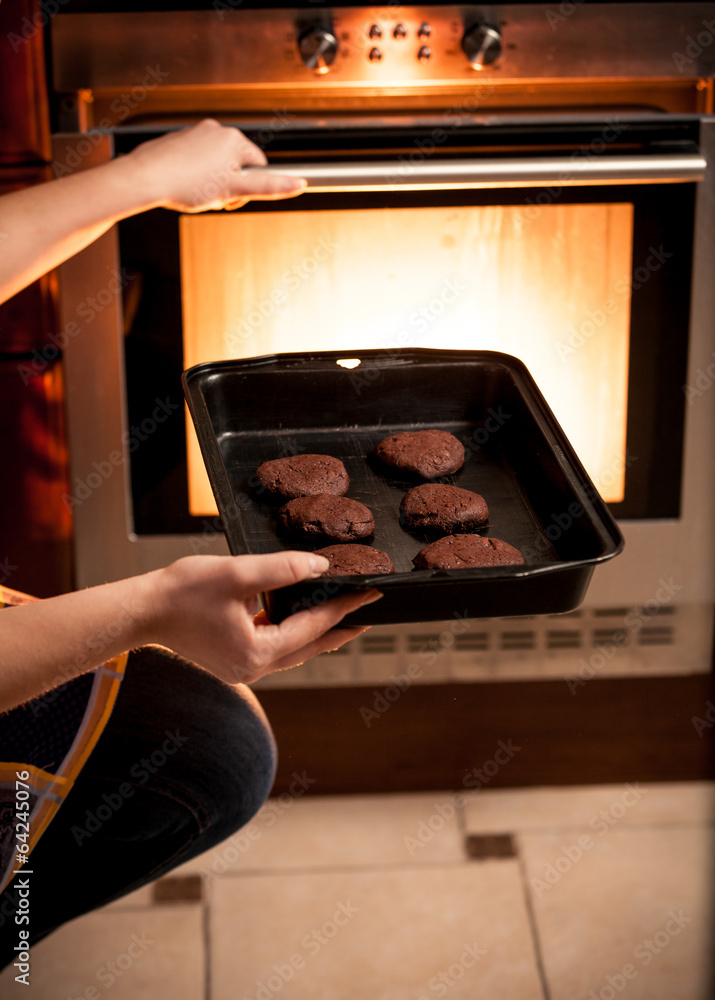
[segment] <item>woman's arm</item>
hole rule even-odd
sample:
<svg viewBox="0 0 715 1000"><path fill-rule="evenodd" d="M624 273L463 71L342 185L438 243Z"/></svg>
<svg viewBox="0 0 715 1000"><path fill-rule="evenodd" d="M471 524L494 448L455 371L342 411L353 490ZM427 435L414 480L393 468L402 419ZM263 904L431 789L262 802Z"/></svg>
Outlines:
<svg viewBox="0 0 715 1000"><path fill-rule="evenodd" d="M294 177L274 176L257 170L242 172L242 167L266 165L264 153L235 128L208 119L198 124L142 144L129 154L101 166L3 196L0 200L0 231L3 235L0 257L0 303L89 244L118 221L146 209L162 207L191 212L216 208L237 208L251 198L274 199L300 194L306 183Z"/></svg>
<svg viewBox="0 0 715 1000"><path fill-rule="evenodd" d="M151 573L79 592L3 610L0 616L0 711L9 709L92 668L124 650L152 642L161 643L205 667L229 683L248 682L342 644L363 631L355 628L324 634L367 599L364 594L338 598L273 626L257 612L257 593L321 575L328 561L304 552L284 552L266 556L224 557L190 557ZM6 252L0 257L0 302L93 241L117 221L154 206L186 211L238 207L250 198L271 199L300 194L306 183L298 178L273 176L258 171L242 172L244 165L264 166L265 155L237 130L209 120L140 145L126 156L102 166L46 184L9 194L0 199L0 230Z"/></svg>
<svg viewBox="0 0 715 1000"><path fill-rule="evenodd" d="M127 649L150 643L165 645L208 670L228 684L249 683L269 673L292 667L317 654L336 648L365 631L354 627L331 631L346 614L382 596L375 589L338 597L291 616L279 625L272 625L263 613L257 614L259 593L320 576L329 567L326 558L305 552L290 551L256 556L188 556L166 567L140 576L0 611L0 711L5 711L92 668Z"/></svg>

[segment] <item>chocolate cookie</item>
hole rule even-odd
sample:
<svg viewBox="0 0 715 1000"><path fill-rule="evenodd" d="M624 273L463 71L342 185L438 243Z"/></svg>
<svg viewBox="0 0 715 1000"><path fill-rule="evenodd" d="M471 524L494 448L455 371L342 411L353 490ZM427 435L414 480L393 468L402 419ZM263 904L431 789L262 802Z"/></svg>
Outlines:
<svg viewBox="0 0 715 1000"><path fill-rule="evenodd" d="M486 502L481 495L465 489L448 485L434 484L423 484L408 491L403 498L400 507L400 518L403 525L408 528L436 531L446 534L457 532L470 532L484 525L488 521L489 513Z"/></svg>
<svg viewBox="0 0 715 1000"><path fill-rule="evenodd" d="M380 461L405 473L418 475L426 479L433 479L443 475L454 473L462 467L465 455L463 446L452 434L439 430L423 430L412 432L404 432L388 436L376 446L375 452Z"/></svg>
<svg viewBox="0 0 715 1000"><path fill-rule="evenodd" d="M520 564L525 562L520 551L505 541L495 538L487 538L477 535L456 534L443 537L423 548L412 560L417 569L452 569Z"/></svg>
<svg viewBox="0 0 715 1000"><path fill-rule="evenodd" d="M387 574L395 572L395 568L390 558L386 553L367 545L355 544L338 544L316 550L316 554L324 556L330 560L330 566L325 575Z"/></svg>
<svg viewBox="0 0 715 1000"><path fill-rule="evenodd" d="M322 494L341 496L347 492L350 481L343 462L333 456L318 454L304 454L272 460L262 463L256 470L256 476L263 487L273 494L289 499L304 496L312 496Z"/></svg>
<svg viewBox="0 0 715 1000"><path fill-rule="evenodd" d="M304 537L324 536L343 542L347 542L366 537L373 533L375 526L373 516L367 507L357 501L341 496L322 495L318 496L302 496L292 500L279 509L278 516L282 527L292 534Z"/></svg>

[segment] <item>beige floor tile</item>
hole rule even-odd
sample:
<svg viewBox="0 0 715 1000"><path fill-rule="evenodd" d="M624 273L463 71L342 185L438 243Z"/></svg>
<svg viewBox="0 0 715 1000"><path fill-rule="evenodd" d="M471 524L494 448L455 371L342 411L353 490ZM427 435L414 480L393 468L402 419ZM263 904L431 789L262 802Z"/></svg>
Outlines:
<svg viewBox="0 0 715 1000"><path fill-rule="evenodd" d="M465 816L467 831L473 833L504 832L518 830L551 830L581 827L588 829L602 826L605 821L610 826L650 825L657 826L715 822L715 783L708 782L680 783L645 783L548 788L481 790L468 793L465 798Z"/></svg>
<svg viewBox="0 0 715 1000"><path fill-rule="evenodd" d="M709 966L713 936L712 906L714 841L712 827L671 827L652 830L625 827L602 833L577 831L524 834L520 840L552 1000L677 1000L713 1000Z"/></svg>
<svg viewBox="0 0 715 1000"><path fill-rule="evenodd" d="M281 875L258 875L227 879L215 884L212 911L212 968L213 1000L270 1000L284 988L282 995L293 1000L423 1000L447 995L450 1000L538 1000L542 998L517 865L512 861L493 861L446 868Z"/></svg>
<svg viewBox="0 0 715 1000"><path fill-rule="evenodd" d="M7 968L0 976L0 996L5 1000L99 1000L105 996L118 1000L203 1000L205 973L200 907L164 907L142 913L97 911L68 924L34 947L31 952L30 987L14 982L15 969Z"/></svg>
<svg viewBox="0 0 715 1000"><path fill-rule="evenodd" d="M459 862L465 857L459 817L450 792L385 796L339 796L271 799L251 823L221 845L178 869L176 873L201 872L210 880L225 873L261 869L288 869L447 862Z"/></svg>
<svg viewBox="0 0 715 1000"><path fill-rule="evenodd" d="M128 910L145 909L153 905L153 885L149 884L113 902L102 908L102 912L126 911Z"/></svg>

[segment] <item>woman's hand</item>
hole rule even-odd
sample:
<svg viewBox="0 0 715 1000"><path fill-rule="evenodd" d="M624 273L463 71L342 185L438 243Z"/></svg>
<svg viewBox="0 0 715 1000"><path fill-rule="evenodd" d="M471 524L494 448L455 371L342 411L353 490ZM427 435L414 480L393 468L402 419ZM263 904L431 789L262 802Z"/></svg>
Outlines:
<svg viewBox="0 0 715 1000"><path fill-rule="evenodd" d="M257 614L259 593L321 576L330 565L324 557L305 552L288 551L268 555L224 556L189 556L144 577L150 589L144 602L149 618L146 633L147 641L160 643L209 670L227 683L249 683L272 672L295 666L309 658L338 647L361 634L365 628L334 628L345 615L381 597L378 591L372 590L340 596L291 616L278 625L271 624L263 613Z"/></svg>
<svg viewBox="0 0 715 1000"><path fill-rule="evenodd" d="M298 195L305 189L306 181L290 176L269 174L258 170L245 171L244 166L261 167L267 163L264 153L235 127L223 126L213 119L206 119L195 125L144 143L133 150L125 159L136 170L139 186L146 191L150 201L155 205L185 212L196 212L211 209L235 209L251 199L270 200Z"/></svg>
<svg viewBox="0 0 715 1000"><path fill-rule="evenodd" d="M294 666L306 659L335 648L358 636L364 628L333 629L345 615L382 596L375 589L341 596L291 616L279 625L272 625L261 612L257 616L258 593L319 577L328 568L328 560L311 553L290 551L267 555L243 556L188 556L164 568L138 576L0 611L0 711L7 710L89 670L121 652L153 642L165 645L231 684L254 681L274 671Z"/></svg>

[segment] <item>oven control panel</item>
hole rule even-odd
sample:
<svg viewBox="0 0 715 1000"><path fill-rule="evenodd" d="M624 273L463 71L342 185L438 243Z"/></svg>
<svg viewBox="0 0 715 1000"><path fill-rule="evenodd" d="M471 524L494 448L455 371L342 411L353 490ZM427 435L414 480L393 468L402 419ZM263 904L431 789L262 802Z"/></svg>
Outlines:
<svg viewBox="0 0 715 1000"><path fill-rule="evenodd" d="M326 87L335 84L356 88L459 84L468 85L478 71L502 75L516 53L518 36L522 30L500 15L505 8L442 6L311 9L243 9L222 3L214 10L173 11L170 19L158 12L62 14L53 19L51 30L56 92L124 88L142 67L158 65L167 88L227 85L260 88ZM541 23L526 7L527 17L541 28Z"/></svg>
<svg viewBox="0 0 715 1000"><path fill-rule="evenodd" d="M265 113L284 107L318 115L337 109L344 113L389 109L451 107L455 97L469 99L474 107L602 106L614 103L660 108L659 92L653 92L652 81L702 82L697 77L715 75L712 50L706 46L687 58L674 49L676 36L685 53L696 51L687 42L702 30L702 3L679 2L676 14L664 19L658 8L675 5L637 3L561 5L568 13L548 4L340 7L319 9L309 3L299 8L243 9L241 0L217 0L212 9L164 11L57 13L50 22L54 93L72 98L82 107L82 129L98 123L119 124L166 115ZM670 102L676 110L688 110L676 94ZM634 82L625 98L621 80ZM594 83L602 84L602 95L593 97ZM686 59L687 74L678 60Z"/></svg>
<svg viewBox="0 0 715 1000"><path fill-rule="evenodd" d="M343 74L382 81L387 76L423 79L455 75L494 66L503 55L502 29L495 18L489 22L454 8L405 8L392 10L388 8L374 9L324 11L311 23L310 15L298 14L295 19L294 42L303 65L318 76L337 71Z"/></svg>
<svg viewBox="0 0 715 1000"><path fill-rule="evenodd" d="M441 59L463 57L474 70L481 70L496 63L502 53L502 37L499 27L479 21L473 24L459 19L439 17L411 22L406 18L411 14L407 9L398 20L381 21L376 19L356 25L342 26L340 22L354 20L343 15L338 16L338 27L331 21L329 27L322 21L307 28L298 34L297 47L304 65L318 74L326 74L342 58L350 62L356 55L371 63L392 62L393 66L410 61L414 64L427 64L436 56Z"/></svg>

